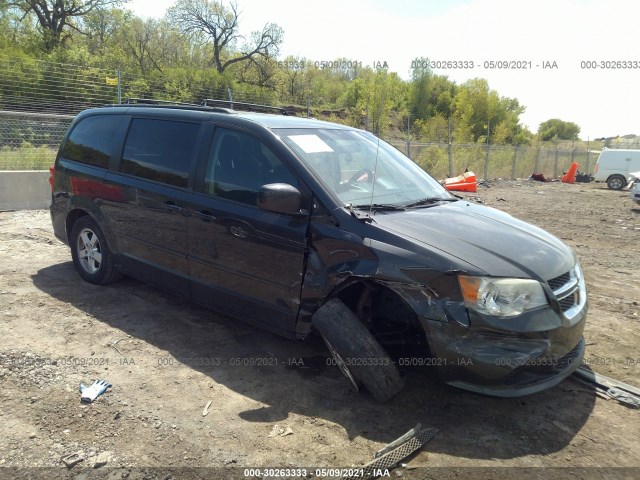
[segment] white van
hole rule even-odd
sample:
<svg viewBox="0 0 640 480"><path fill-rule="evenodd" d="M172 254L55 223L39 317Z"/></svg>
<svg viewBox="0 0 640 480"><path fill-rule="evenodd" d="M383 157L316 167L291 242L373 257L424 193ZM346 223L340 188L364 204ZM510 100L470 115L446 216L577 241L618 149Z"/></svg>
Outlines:
<svg viewBox="0 0 640 480"><path fill-rule="evenodd" d="M604 149L600 154L595 169L595 173L594 177L595 181L606 181L608 187L614 190L619 190L625 187L634 178L629 174L640 170L640 150L620 149Z"/></svg>

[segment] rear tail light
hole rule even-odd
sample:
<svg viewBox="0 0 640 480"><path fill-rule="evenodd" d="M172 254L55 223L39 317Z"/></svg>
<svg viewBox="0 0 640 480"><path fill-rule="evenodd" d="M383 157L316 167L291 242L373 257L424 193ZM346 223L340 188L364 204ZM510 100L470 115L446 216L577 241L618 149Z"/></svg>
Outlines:
<svg viewBox="0 0 640 480"><path fill-rule="evenodd" d="M54 181L55 169L55 165L51 165L49 169L50 174L49 181L51 187L51 191L53 194L54 186Z"/></svg>

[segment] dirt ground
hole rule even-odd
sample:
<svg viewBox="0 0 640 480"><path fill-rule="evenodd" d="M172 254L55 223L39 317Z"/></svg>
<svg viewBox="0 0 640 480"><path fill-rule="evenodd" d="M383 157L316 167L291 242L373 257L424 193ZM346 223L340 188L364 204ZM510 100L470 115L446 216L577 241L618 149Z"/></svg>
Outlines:
<svg viewBox="0 0 640 480"><path fill-rule="evenodd" d="M317 467L356 467L371 461L375 452L419 422L440 432L403 467L386 473L392 478L640 478L640 412L601 397L572 378L543 393L519 399L497 399L465 392L436 383L429 372L409 372L405 392L382 406L365 395L353 392L337 368L327 365L327 352L319 339L295 343L226 318L129 278L105 288L83 283L73 269L69 249L53 237L48 211L0 212L0 477L45 478L255 478L252 467L292 469L289 478L315 477ZM468 197L545 228L571 245L580 257L589 288L586 363L597 372L640 386L640 255L640 213L625 192L610 191L602 184L541 183L524 181L495 181ZM114 385L91 405L80 404L79 383L91 383L100 377ZM74 453L82 461L67 469L61 459Z"/></svg>

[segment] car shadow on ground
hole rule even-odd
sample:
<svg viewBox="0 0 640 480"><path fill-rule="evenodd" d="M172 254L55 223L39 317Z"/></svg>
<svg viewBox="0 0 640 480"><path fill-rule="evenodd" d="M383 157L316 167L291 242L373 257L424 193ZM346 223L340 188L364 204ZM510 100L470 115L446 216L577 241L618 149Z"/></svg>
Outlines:
<svg viewBox="0 0 640 480"><path fill-rule="evenodd" d="M528 397L513 399L493 398L465 392L437 383L429 372L406 372L407 387L395 399L380 405L366 394L354 392L337 367L332 366L324 344L317 337L303 342L291 341L225 317L130 278L108 286L96 286L85 283L78 277L71 261L41 269L31 278L37 288L62 302L68 303L104 323L156 348L174 359L187 359L183 364L210 377L213 381L268 407L236 412L246 422L279 422L293 413L326 420L343 426L350 438L361 437L383 443L391 442L418 423L439 429L439 433L429 444L429 451L473 459L506 459L529 455L542 455L559 451L569 444L588 419L595 406L595 392L569 379L557 387ZM219 364L211 365L197 359L220 359Z"/></svg>

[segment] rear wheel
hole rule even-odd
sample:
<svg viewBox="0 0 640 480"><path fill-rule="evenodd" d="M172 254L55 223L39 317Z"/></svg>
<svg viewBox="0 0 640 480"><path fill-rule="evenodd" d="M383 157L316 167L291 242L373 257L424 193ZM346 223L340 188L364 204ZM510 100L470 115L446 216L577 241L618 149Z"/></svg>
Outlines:
<svg viewBox="0 0 640 480"><path fill-rule="evenodd" d="M384 402L396 395L404 386L404 381L401 377L393 361L372 335L356 316L344 303L337 299L331 299L322 306L314 315L312 321L314 326L324 339L337 364L345 375L356 387L360 384L366 388L378 402Z"/></svg>
<svg viewBox="0 0 640 480"><path fill-rule="evenodd" d="M613 175L607 179L607 187L613 190L620 190L626 186L627 182L625 177L621 175Z"/></svg>
<svg viewBox="0 0 640 480"><path fill-rule="evenodd" d="M75 267L78 273L85 281L95 284L106 284L112 282L121 278L121 274L115 268L113 262L113 257L109 249L105 238L102 232L94 220L87 216L79 218L73 225L70 236L70 243L72 256Z"/></svg>

